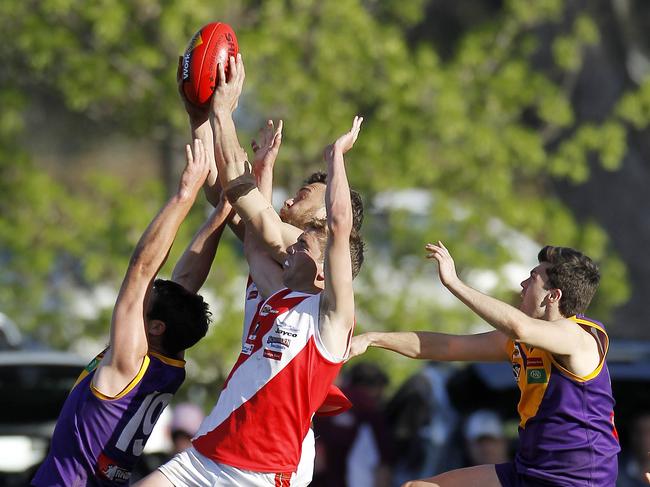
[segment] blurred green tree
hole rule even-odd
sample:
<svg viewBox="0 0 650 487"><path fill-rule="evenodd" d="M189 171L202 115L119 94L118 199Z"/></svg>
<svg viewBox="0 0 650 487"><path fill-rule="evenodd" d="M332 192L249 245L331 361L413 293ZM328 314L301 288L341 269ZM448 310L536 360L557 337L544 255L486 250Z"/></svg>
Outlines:
<svg viewBox="0 0 650 487"><path fill-rule="evenodd" d="M627 123L639 128L648 124L648 85L626 94L605 120L577 120L570 98L586 50L602 41L602 34L589 8L577 0L506 1L492 10L479 1L457 3L477 7L460 13L468 21L447 37L429 29L427 14L435 1L281 0L230 2L104 0L90 4L73 0L5 1L0 4L0 190L0 257L2 261L0 306L28 331L56 346L68 346L82 336L99 337L106 335L109 311L85 321L72 316L63 285L91 288L103 282L117 287L135 242L174 181L177 152L186 121L174 84L176 61L192 34L203 24L218 19L234 25L247 68L247 84L237 117L243 143L266 117L285 119L285 139L276 168L276 183L293 189L312 169L321 168L321 148L348 125L356 112L367 118L348 165L351 182L365 194L369 214L365 230L370 246L369 257L358 283L359 329L429 329L464 331L477 320L450 302L435 284L434 265L422 266L423 245L427 239L443 239L455 256L460 272L468 277L484 268L497 270L489 292L514 301L504 268L518 255L517 239L503 237L514 229L535 242L579 247L603 264L603 282L592 313L604 319L629 296L625 266L613 252L605 231L593 221L577 221L548 184L555 178L577 184L590 178L589 158L595 155L606 170L617 170L626 152ZM160 151L161 179L131 187L106 171L74 169L79 175L74 185L54 178L29 157L30 140L40 135L29 130L32 107L54 99L84 124L103 134L118 133L150 140ZM197 366L189 372L194 381L207 383L223 377L238 348L243 266L237 245L231 238L220 249L214 269L220 275L206 284L219 303L215 329L207 341L189 354ZM428 205L407 209L392 207L373 212L370 203L376 195L417 187L430 197ZM203 214L196 210L169 259L172 263ZM397 378L414 366L393 356ZM83 130L68 137L71 145L89 137Z"/></svg>

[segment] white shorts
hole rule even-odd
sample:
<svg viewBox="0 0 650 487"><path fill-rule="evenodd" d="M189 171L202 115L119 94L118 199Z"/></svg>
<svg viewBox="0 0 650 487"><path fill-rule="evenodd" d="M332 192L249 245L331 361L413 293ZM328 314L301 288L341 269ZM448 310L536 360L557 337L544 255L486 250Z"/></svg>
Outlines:
<svg viewBox="0 0 650 487"><path fill-rule="evenodd" d="M292 479L291 487L307 487L312 481L313 477L315 458L315 442L313 429L310 427L303 441L301 451L301 456L297 471Z"/></svg>
<svg viewBox="0 0 650 487"><path fill-rule="evenodd" d="M243 470L227 465L215 462L198 452L193 446L176 455L168 462L157 468L167 479L177 487L191 486L202 487L230 487L234 486L251 487L261 487L265 486L280 487L289 487L293 485L291 481L296 474L268 473Z"/></svg>

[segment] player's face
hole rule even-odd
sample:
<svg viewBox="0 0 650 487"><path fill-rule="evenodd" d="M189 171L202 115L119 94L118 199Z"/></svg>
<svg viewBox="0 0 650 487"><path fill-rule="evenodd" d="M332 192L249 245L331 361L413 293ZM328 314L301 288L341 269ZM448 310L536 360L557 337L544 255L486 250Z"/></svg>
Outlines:
<svg viewBox="0 0 650 487"><path fill-rule="evenodd" d="M308 222L316 218L326 218L325 201L325 197L326 185L322 183L313 183L304 186L299 189L295 196L286 200L280 211L280 216L283 221L299 228L304 228Z"/></svg>
<svg viewBox="0 0 650 487"><path fill-rule="evenodd" d="M531 270L530 275L527 279L521 282L522 289L521 296L522 299L520 307L521 311L534 318L543 318L546 308L547 297L550 292L546 270L551 265L545 262L540 264Z"/></svg>
<svg viewBox="0 0 650 487"><path fill-rule="evenodd" d="M292 289L302 289L312 286L318 274L322 272L323 266L322 264L323 260L320 244L314 231L306 231L298 238L297 242L287 248L287 257L283 265L284 272L283 279L285 286Z"/></svg>

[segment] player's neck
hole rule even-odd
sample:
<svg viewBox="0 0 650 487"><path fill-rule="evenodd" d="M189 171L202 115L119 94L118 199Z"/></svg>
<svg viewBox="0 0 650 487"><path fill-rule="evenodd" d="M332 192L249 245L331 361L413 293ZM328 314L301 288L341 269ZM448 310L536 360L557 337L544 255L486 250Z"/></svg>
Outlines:
<svg viewBox="0 0 650 487"><path fill-rule="evenodd" d="M547 307L544 314L544 320L549 321L556 321L564 319L566 319L566 317L561 314L558 307Z"/></svg>
<svg viewBox="0 0 650 487"><path fill-rule="evenodd" d="M183 360L184 356L184 352L182 351L175 354L171 354L166 351L159 345L150 342L148 346L148 352L152 352L166 357L174 359Z"/></svg>
<svg viewBox="0 0 650 487"><path fill-rule="evenodd" d="M313 282L308 284L297 283L296 285L289 287L293 291L300 292L308 294L317 294L323 291L324 286L318 284L322 284L320 282L316 283Z"/></svg>

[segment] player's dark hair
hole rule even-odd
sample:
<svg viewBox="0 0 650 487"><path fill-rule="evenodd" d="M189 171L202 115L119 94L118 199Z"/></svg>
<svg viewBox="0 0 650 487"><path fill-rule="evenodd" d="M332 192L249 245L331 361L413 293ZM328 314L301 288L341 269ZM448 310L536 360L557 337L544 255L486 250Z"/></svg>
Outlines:
<svg viewBox="0 0 650 487"><path fill-rule="evenodd" d="M561 289L562 293L559 305L559 310L563 316L567 317L583 313L589 305L599 285L600 277L598 266L588 257L575 249L563 247L546 246L538 253L538 259L540 263L546 262L552 265L547 270L548 281L551 288Z"/></svg>
<svg viewBox="0 0 650 487"><path fill-rule="evenodd" d="M349 240L352 275L353 280L359 274L364 260L364 255L365 245L359 232L354 228L352 228ZM320 246L322 255L324 256L328 234L327 219L313 219L306 225L305 230L313 231L316 233Z"/></svg>
<svg viewBox="0 0 650 487"><path fill-rule="evenodd" d="M364 214L363 201L360 194L356 191L350 188L350 194L352 206L353 220L353 227L358 233L360 230L363 222ZM327 173L321 171L312 173L305 181L304 184L309 184L318 183L327 184Z"/></svg>
<svg viewBox="0 0 650 487"><path fill-rule="evenodd" d="M211 321L211 315L208 305L200 295L190 292L179 284L169 280L156 279L153 286L152 304L146 318L153 320L159 320L165 323L165 331L162 337L162 347L166 355L173 356L197 343L207 332L208 326Z"/></svg>

